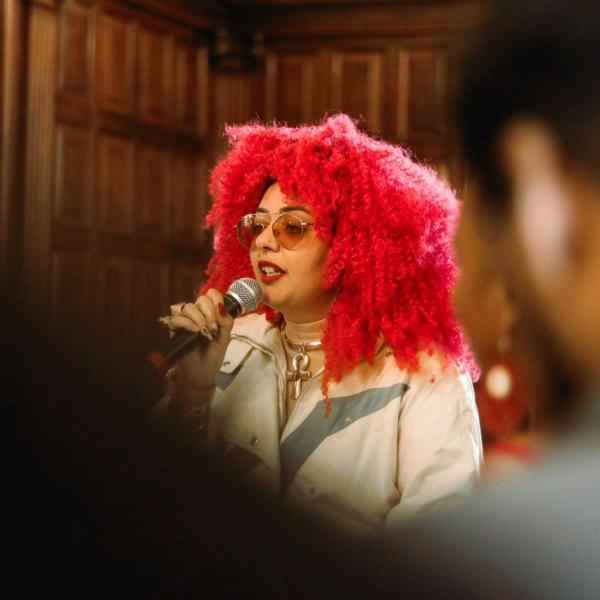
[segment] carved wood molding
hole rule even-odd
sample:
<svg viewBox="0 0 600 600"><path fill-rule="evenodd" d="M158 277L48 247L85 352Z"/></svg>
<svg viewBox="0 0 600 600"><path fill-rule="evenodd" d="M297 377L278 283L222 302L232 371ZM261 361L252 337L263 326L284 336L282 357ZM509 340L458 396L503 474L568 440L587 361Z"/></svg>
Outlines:
<svg viewBox="0 0 600 600"><path fill-rule="evenodd" d="M51 247L51 225L53 201L54 176L55 102L54 94L47 91L56 89L57 67L57 16L40 5L34 5L30 10L29 35L29 55L37 58L29 62L27 89L26 121L27 125L25 140L26 148L24 210L24 271L25 299L43 310L31 311L32 315L39 314L43 319L44 307L48 306Z"/></svg>
<svg viewBox="0 0 600 600"><path fill-rule="evenodd" d="M436 2L416 4L379 4L367 5L363 4L286 6L254 6L243 11L238 10L235 19L246 24L247 28L263 32L267 41L297 37L356 36L360 37L425 35L444 33L476 27L485 17L488 4L487 0L464 0L453 2Z"/></svg>
<svg viewBox="0 0 600 600"><path fill-rule="evenodd" d="M24 7L21 0L3 0L2 5L3 15L1 84L2 88L0 110L1 130L0 151L2 157L0 179L0 271L7 276L9 287L13 289L20 284L22 253L22 132L23 120L22 89L24 57L23 40L25 35L24 24Z"/></svg>
<svg viewBox="0 0 600 600"><path fill-rule="evenodd" d="M134 7L167 19L189 28L212 31L221 26L226 25L228 17L226 9L218 2L214 0L206 0L194 3L187 0L170 0L166 2L162 0L125 0L122 4L128 4Z"/></svg>
<svg viewBox="0 0 600 600"><path fill-rule="evenodd" d="M57 9L63 0L29 0L30 5L34 7L38 7L55 10Z"/></svg>

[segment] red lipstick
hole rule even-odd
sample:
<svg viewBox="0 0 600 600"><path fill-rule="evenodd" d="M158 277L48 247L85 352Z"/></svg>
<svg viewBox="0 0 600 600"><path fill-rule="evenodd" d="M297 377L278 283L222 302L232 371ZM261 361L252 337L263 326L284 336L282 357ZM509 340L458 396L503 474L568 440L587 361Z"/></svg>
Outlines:
<svg viewBox="0 0 600 600"><path fill-rule="evenodd" d="M286 272L282 269L276 264L269 261L262 260L258 262L257 266L259 273L261 282L268 284L273 283L281 278Z"/></svg>

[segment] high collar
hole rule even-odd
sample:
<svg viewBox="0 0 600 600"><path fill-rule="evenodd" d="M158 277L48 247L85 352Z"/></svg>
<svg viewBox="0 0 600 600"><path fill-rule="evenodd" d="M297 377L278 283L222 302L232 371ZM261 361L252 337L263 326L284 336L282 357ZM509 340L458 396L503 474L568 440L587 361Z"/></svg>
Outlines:
<svg viewBox="0 0 600 600"><path fill-rule="evenodd" d="M317 321L306 323L296 323L289 321L285 322L284 327L287 338L294 344L300 344L310 342L319 341L322 339L325 327L326 319L322 319Z"/></svg>

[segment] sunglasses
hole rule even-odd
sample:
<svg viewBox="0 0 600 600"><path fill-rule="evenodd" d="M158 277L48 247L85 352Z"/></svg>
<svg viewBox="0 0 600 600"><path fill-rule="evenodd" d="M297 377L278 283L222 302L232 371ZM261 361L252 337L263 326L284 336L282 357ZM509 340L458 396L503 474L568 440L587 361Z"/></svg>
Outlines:
<svg viewBox="0 0 600 600"><path fill-rule="evenodd" d="M257 237L271 225L273 233L279 244L289 250L296 248L305 237L308 230L313 224L292 213L283 213L276 217L271 224L272 216L268 213L256 213L252 214L248 214L242 217L236 227L237 236L242 246L249 249Z"/></svg>

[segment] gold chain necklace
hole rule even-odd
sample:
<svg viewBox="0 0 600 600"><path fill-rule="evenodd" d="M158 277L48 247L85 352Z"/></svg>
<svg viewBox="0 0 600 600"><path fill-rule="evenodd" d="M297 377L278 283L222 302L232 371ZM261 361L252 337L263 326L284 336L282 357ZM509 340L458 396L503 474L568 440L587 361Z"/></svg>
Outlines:
<svg viewBox="0 0 600 600"><path fill-rule="evenodd" d="M291 364L291 369L286 370L286 381L294 384L293 392L294 396L294 401L298 399L302 391L302 386L304 382L311 378L312 374L309 369L310 363L309 351L322 349L322 341L315 341L298 344L291 342L283 329L281 332L285 345L295 353L290 360Z"/></svg>

